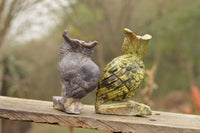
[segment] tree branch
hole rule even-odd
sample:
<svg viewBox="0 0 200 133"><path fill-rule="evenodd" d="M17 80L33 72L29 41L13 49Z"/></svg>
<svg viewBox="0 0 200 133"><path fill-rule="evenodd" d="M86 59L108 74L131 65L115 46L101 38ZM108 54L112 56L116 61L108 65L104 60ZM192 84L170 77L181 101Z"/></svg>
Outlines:
<svg viewBox="0 0 200 133"><path fill-rule="evenodd" d="M2 18L3 11L5 7L5 0L2 0L0 4L0 20L1 22Z"/></svg>
<svg viewBox="0 0 200 133"><path fill-rule="evenodd" d="M7 14L1 30L0 31L0 43L1 41L0 46L1 47L5 38L7 32L10 27L11 22L13 18L13 10L14 10L16 5L18 1L19 0L13 0L10 5L8 12L8 14Z"/></svg>

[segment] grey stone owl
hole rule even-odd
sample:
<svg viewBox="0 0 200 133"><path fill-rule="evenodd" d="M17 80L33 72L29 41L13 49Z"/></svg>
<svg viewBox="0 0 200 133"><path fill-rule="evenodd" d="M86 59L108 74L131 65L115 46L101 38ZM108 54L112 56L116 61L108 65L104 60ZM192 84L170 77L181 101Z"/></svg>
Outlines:
<svg viewBox="0 0 200 133"><path fill-rule="evenodd" d="M90 57L92 56L93 52L93 47L97 45L97 41L87 43L83 41L75 39L71 39L68 35L67 31L65 30L62 35L65 40L65 42L61 45L60 50L60 60L58 64L58 69L62 91L62 95L63 97L58 96L54 96L53 98L54 108L60 110L64 111L68 113L76 114L80 114L81 109L82 105L79 101L80 99L90 92L96 88L100 77L100 70L98 66L92 61Z"/></svg>

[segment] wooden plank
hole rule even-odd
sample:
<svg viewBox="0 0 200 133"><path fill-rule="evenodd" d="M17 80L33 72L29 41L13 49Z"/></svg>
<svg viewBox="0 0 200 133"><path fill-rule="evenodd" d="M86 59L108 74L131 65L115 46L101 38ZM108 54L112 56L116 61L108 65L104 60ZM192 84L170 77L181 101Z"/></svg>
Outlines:
<svg viewBox="0 0 200 133"><path fill-rule="evenodd" d="M6 118L12 120L17 120L35 122L53 124L75 127L87 128L117 132L122 132L145 133L170 133L174 132L179 133L200 133L200 116L194 115L189 115L173 113L162 112L154 111L152 116L144 117L130 117L122 116L104 115L96 114L94 111L94 106L85 105L81 114L82 115L73 115L67 114L63 112L58 111L52 108L52 102L44 101L23 99L17 98L13 98L0 96L0 118Z"/></svg>

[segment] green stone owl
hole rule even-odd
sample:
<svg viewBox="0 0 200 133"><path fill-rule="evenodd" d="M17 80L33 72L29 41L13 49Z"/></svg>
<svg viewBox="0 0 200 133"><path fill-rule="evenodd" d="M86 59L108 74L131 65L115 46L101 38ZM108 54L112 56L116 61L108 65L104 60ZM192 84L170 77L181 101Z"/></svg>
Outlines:
<svg viewBox="0 0 200 133"><path fill-rule="evenodd" d="M123 55L115 58L109 63L107 65L104 69L101 75L96 95L96 100L95 107L96 113L104 114L125 115L140 115L138 116L147 115L151 115L151 111L150 107L144 104L133 101L128 99L133 97L138 89L140 89L144 80L145 72L145 68L144 64L142 60L146 52L147 44L152 37L147 34L143 36L139 36L135 34L129 29L125 28L124 31L125 36L122 48Z"/></svg>

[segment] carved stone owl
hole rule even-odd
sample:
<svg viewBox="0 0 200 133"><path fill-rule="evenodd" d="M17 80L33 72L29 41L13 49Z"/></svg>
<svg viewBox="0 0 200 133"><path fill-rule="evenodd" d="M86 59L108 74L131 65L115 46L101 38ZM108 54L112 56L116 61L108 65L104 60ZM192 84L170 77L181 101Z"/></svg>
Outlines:
<svg viewBox="0 0 200 133"><path fill-rule="evenodd" d="M63 97L53 97L54 107L54 108L65 111L65 112L70 113L79 114L81 109L81 103L78 101L87 94L96 88L100 77L100 70L98 66L92 61L90 57L92 56L93 52L93 47L97 45L97 41L87 43L83 41L75 39L71 39L68 35L67 31L64 31L63 34L65 41L61 46L60 49L60 60L58 64L58 69L62 91L62 93Z"/></svg>

